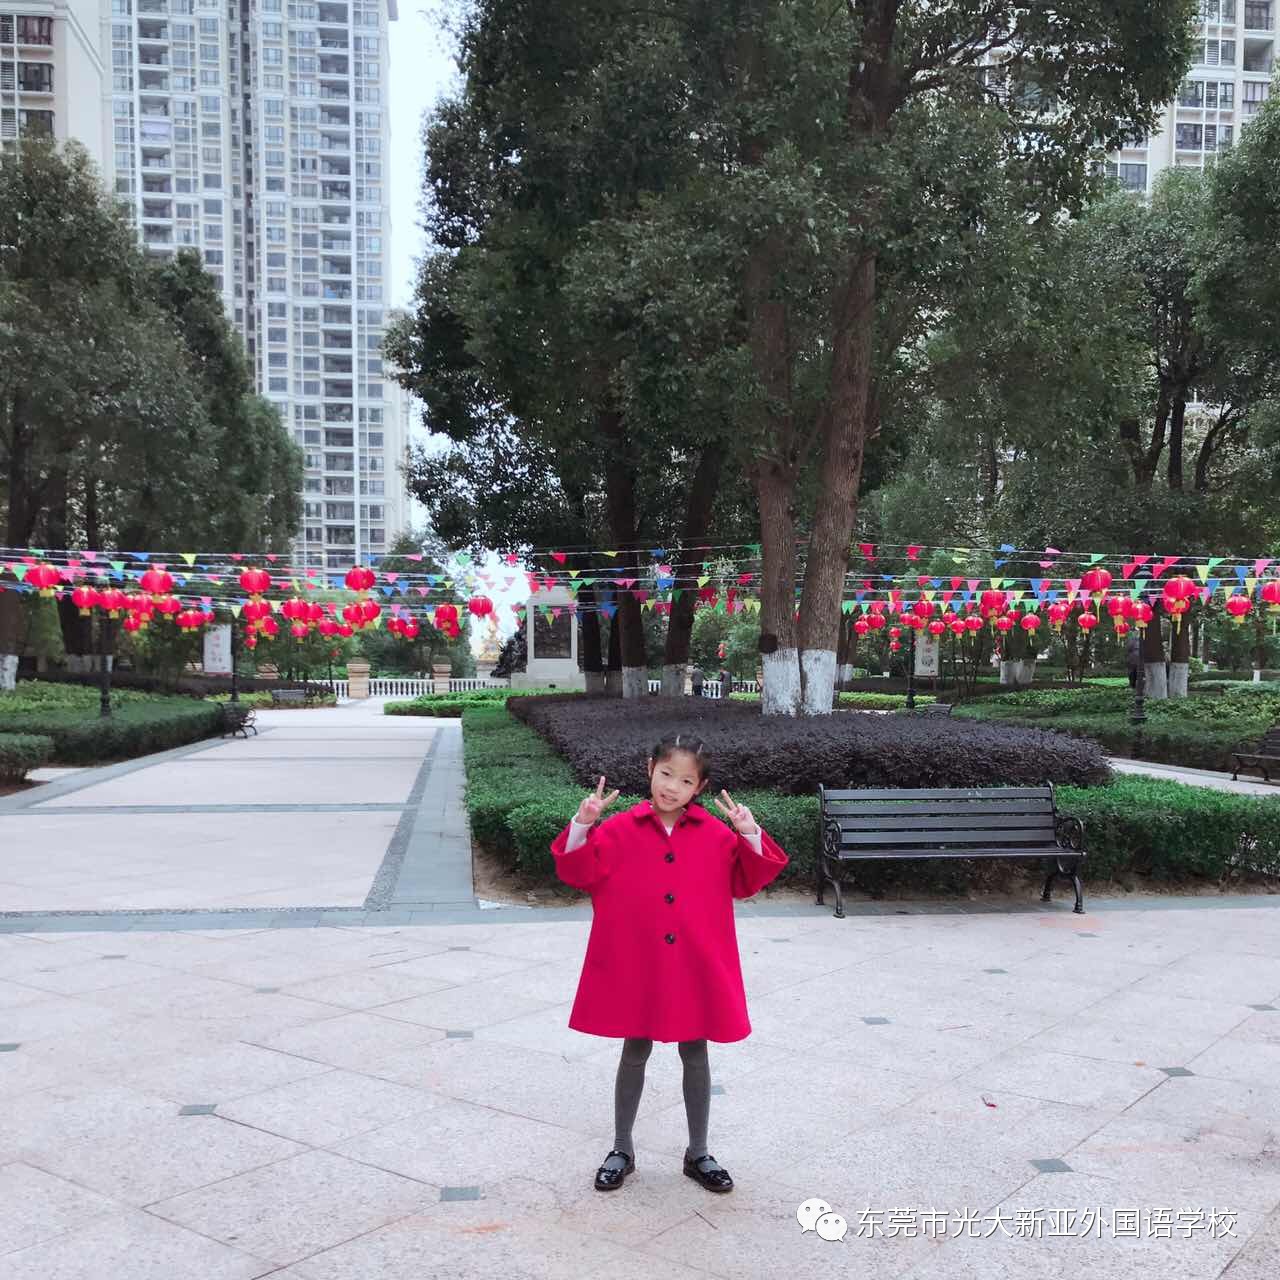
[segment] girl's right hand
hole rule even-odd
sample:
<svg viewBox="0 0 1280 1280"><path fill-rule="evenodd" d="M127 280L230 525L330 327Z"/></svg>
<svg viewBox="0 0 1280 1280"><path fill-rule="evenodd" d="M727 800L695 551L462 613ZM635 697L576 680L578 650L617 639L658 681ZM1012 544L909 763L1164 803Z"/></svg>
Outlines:
<svg viewBox="0 0 1280 1280"><path fill-rule="evenodd" d="M600 817L603 811L611 805L618 797L620 793L616 788L608 796L604 796L605 777L601 775L596 790L583 799L576 815L576 821L584 825L593 825Z"/></svg>

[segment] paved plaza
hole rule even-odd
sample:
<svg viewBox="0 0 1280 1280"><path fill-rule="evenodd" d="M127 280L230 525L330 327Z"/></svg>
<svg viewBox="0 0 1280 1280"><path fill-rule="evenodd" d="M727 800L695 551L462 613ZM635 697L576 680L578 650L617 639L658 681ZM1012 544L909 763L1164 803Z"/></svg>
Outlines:
<svg viewBox="0 0 1280 1280"><path fill-rule="evenodd" d="M259 738L202 744L112 769L77 771L0 803L0 1275L7 1280L422 1280L426 1277L909 1277L924 1280L1055 1277L1274 1280L1280 1260L1280 897L1088 899L1089 914L1013 902L855 904L844 921L813 905L760 899L740 907L739 930L753 1036L713 1050L712 1150L738 1181L733 1194L715 1197L681 1174L684 1114L675 1046L655 1049L636 1130L638 1170L617 1193L594 1193L590 1179L611 1143L615 1043L566 1029L588 927L589 908L485 908L471 893L458 722L384 718L377 704L259 714ZM797 1207L818 1198L848 1222L843 1240L800 1228Z"/></svg>

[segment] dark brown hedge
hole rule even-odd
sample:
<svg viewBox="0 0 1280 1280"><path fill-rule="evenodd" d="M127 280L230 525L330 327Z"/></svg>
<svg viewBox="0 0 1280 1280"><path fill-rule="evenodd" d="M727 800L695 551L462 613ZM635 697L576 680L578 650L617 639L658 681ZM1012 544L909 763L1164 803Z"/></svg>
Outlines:
<svg viewBox="0 0 1280 1280"><path fill-rule="evenodd" d="M610 786L641 795L648 792L646 760L654 744L667 733L690 732L702 738L711 750L713 787L771 790L786 794L811 794L819 783L831 786L943 787L1038 784L1047 781L1082 786L1102 784L1111 774L1098 744L1039 730L933 716L839 712L824 717L801 719L762 717L757 705L656 697L632 700L556 695L509 699L508 709L542 735L568 761L578 782L590 786L602 772Z"/></svg>

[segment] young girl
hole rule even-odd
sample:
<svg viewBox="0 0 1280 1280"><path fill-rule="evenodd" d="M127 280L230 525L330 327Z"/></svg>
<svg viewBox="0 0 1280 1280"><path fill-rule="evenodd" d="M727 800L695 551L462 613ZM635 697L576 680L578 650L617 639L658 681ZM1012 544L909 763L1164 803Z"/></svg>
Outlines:
<svg viewBox="0 0 1280 1280"><path fill-rule="evenodd" d="M623 1040L615 1087L615 1141L595 1179L596 1190L616 1190L635 1167L632 1131L643 1087L645 1066L654 1041L678 1041L689 1135L683 1172L713 1192L730 1192L734 1181L706 1150L711 1084L706 1042L735 1042L750 1034L735 928L733 898L748 898L770 883L788 862L787 855L724 790L715 804L733 827L732 831L693 802L709 783L710 760L702 741L677 736L662 739L648 760L651 798L594 826L620 792L604 793L604 776L551 846L560 879L592 895L593 923L569 1026L579 1031Z"/></svg>

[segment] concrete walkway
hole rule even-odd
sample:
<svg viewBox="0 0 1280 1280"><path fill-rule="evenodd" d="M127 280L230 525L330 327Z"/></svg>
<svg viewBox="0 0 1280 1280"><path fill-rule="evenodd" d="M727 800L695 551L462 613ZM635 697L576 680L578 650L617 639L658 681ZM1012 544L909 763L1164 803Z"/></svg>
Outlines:
<svg viewBox="0 0 1280 1280"><path fill-rule="evenodd" d="M594 1193L590 1179L610 1145L617 1044L566 1028L586 940L590 908L480 911L464 882L457 722L384 720L373 705L324 712L265 712L259 740L210 744L118 769L87 771L0 804L0 895L40 906L0 917L0 1274L9 1280L420 1280L440 1276L526 1280L624 1274L652 1280L812 1278L1273 1280L1280 1266L1280 898L1093 900L1085 917L1061 905L852 903L844 921L813 905L741 904L738 931L754 1034L735 1045L712 1045L712 1150L738 1180L732 1195L713 1197L680 1172L686 1123L675 1047L655 1048L636 1129L638 1170L617 1193Z"/></svg>
<svg viewBox="0 0 1280 1280"><path fill-rule="evenodd" d="M1146 776L1245 795L1280 797L1280 781L1268 783L1247 774L1234 781L1230 774L1128 759L1113 757L1108 760L1113 769L1122 773Z"/></svg>
<svg viewBox="0 0 1280 1280"><path fill-rule="evenodd" d="M232 909L272 917L281 911L344 909L349 915L369 909L473 906L470 845L463 808L460 722L382 715L382 699L328 709L258 712L258 736L208 741L115 766L67 771L52 782L0 801L0 912L107 913Z"/></svg>

